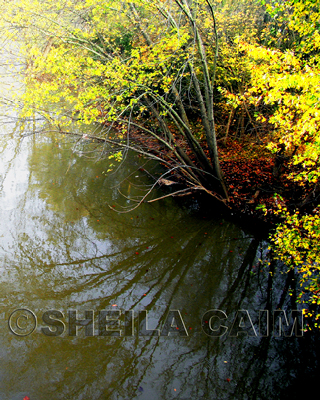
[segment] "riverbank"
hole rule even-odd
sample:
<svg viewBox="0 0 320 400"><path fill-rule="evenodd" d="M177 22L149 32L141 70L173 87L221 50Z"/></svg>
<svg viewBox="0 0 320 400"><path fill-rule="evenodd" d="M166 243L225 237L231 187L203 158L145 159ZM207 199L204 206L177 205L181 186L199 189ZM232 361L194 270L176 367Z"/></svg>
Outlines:
<svg viewBox="0 0 320 400"><path fill-rule="evenodd" d="M223 145L219 145L219 152L220 164L228 190L229 202L218 201L214 197L197 190L191 191L191 197L201 198L201 202L208 206L208 196L210 202L215 204L214 209L239 220L252 221L253 225L257 223L262 224L266 227L265 232L271 229L282 220L277 213L279 203L291 210L298 208L308 213L308 204L304 204L303 200L312 192L308 187L299 185L291 179L285 162L282 163L280 172L276 170L278 166L276 157L272 156L270 152L266 150L266 143L251 137L246 137L237 139L230 139ZM165 160L164 168L169 168L174 155L152 138L137 129L131 129L130 134L130 139L152 154L159 156ZM184 187L184 182L179 181L178 175L173 171L167 176L172 183L176 181L177 185L162 185L163 190L174 197L176 192ZM191 159L193 154L187 152L187 146L181 138L178 143L186 152ZM209 151L204 147L205 153Z"/></svg>

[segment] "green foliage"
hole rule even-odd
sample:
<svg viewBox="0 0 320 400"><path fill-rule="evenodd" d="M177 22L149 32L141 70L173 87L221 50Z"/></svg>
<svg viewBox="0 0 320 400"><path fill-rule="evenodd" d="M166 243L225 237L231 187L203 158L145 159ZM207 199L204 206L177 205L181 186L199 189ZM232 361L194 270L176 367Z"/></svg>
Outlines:
<svg viewBox="0 0 320 400"><path fill-rule="evenodd" d="M308 303L313 310L320 305L320 220L319 215L320 211L318 207L310 215L301 215L298 211L294 213L290 213L286 207L279 205L278 211L286 221L278 226L275 233L271 238L276 257L286 264L290 270L292 268L299 274L301 290L297 300ZM311 310L307 310L305 314L312 316ZM316 319L320 319L320 314L315 314Z"/></svg>
<svg viewBox="0 0 320 400"><path fill-rule="evenodd" d="M319 211L317 198L320 175L319 163L320 153L320 137L319 133L320 113L319 103L320 91L319 49L320 45L319 26L319 2L303 2L298 0L282 3L272 1L267 5L271 21L264 32L269 47L249 43L242 41L241 48L245 51L248 68L251 72L251 82L244 96L259 109L256 118L262 123L267 123L274 129L267 148L276 155L284 151L288 177L302 186L309 194L310 199L314 199L313 207L309 205L309 213L302 214L297 211L289 211L282 201L278 199L278 208L276 212L283 220L271 237L274 254L290 268L294 268L300 277L301 291L299 299L314 305L320 305L320 284L319 273L320 249L319 245L320 225ZM276 24L282 27L277 34L272 30ZM284 31L285 40L278 41ZM302 204L308 203L302 200Z"/></svg>
<svg viewBox="0 0 320 400"><path fill-rule="evenodd" d="M320 153L319 133L320 111L318 99L320 94L320 78L319 70L315 67L303 66L302 62L290 51L282 52L265 48L243 44L243 48L247 51L249 64L252 72L252 86L247 92L247 98L255 105L262 104L272 106L273 114L269 115L259 114L258 119L263 122L268 121L274 128L274 135L267 147L275 153L280 151L283 144L288 155L293 154L291 158L291 178L302 183L317 183L320 173L318 166L318 160Z"/></svg>
<svg viewBox="0 0 320 400"><path fill-rule="evenodd" d="M213 175L212 186L217 186L217 179L224 188L217 152L213 114L213 83L215 78L218 49L216 25L212 5L209 0L199 0L191 10L187 1L166 2L160 1L150 2L142 0L107 2L74 0L59 3L48 0L44 2L19 2L6 8L4 19L9 26L8 32L24 33L24 43L20 49L27 59L26 89L19 99L24 104L23 115L27 117L38 111L61 129L68 131L75 118L82 123L89 124L96 122L113 124L113 122L134 124L155 138L169 150L174 152L178 162L190 169L189 178L197 185L208 184L208 174ZM190 106L190 98L192 107L200 107L202 124L209 153L209 158L200 145L185 110ZM177 152L173 132L178 134L188 145L193 155L194 164L181 148ZM226 190L222 189L223 197L227 197Z"/></svg>

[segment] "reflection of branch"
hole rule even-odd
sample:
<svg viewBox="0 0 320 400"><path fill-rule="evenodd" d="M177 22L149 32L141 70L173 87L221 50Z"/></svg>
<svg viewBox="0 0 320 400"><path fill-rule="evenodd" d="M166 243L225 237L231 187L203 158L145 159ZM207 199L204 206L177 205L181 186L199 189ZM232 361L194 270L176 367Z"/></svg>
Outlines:
<svg viewBox="0 0 320 400"><path fill-rule="evenodd" d="M131 146L127 143L123 143L119 140L114 140L106 138L102 138L97 136L91 135L86 135L86 139L96 140L98 142L104 143L108 143L112 145L116 145L123 148L123 149L132 150L138 153L160 162L171 168L162 175L157 180L134 208L124 211L116 211L120 213L125 213L130 212L134 210L139 207L153 190L158 183L160 183L163 178L175 170L180 170L181 173L187 173L190 177L192 179L193 183L186 177L184 177L186 184L192 185L186 189L161 197L163 198L173 196L179 193L190 191L190 194L194 188L194 190L202 190L211 196L215 197L218 200L226 204L226 200L221 196L207 189L200 183L198 179L194 179L190 174L193 171L199 171L203 174L207 175L214 179L218 179L213 175L209 172L204 171L196 167L191 166L182 164L179 164L174 167L171 167L170 163L159 157L144 151L142 149ZM71 135L80 137L83 135L76 133L64 131L59 127L59 133ZM155 200L148 201L148 203L156 201L158 199L153 199ZM115 211L114 208L109 206L113 210Z"/></svg>
<svg viewBox="0 0 320 400"><path fill-rule="evenodd" d="M151 203L171 196L173 197L176 196L180 193L184 193L185 195L190 194L192 190L197 190L195 189L203 190L203 187L197 186L199 187L195 186L191 188L188 188L176 191L176 192L168 194L152 200L149 200L148 203ZM190 193L187 192L190 191Z"/></svg>
<svg viewBox="0 0 320 400"><path fill-rule="evenodd" d="M163 198L177 195L179 193L190 191L190 194L194 190L202 190L225 204L226 204L226 200L222 198L222 197L215 193L210 191L200 184L198 185L191 184L191 181L186 182L192 186L187 188L164 196L153 200L145 201L146 199L156 186L158 184L162 181L164 177L172 172L177 169L186 168L191 168L184 165L179 165L172 168L160 176L147 192L141 199L135 207L121 211L115 210L114 207L109 206L110 209L119 213L128 213L133 211L138 208L141 204L145 202L150 203L154 202ZM211 176L211 174L207 173Z"/></svg>
<svg viewBox="0 0 320 400"><path fill-rule="evenodd" d="M132 150L138 153L150 158L166 164L167 166L171 165L163 159L152 154L146 152L142 150L135 147L131 146L126 143L121 143L120 139L118 140L114 140L106 138L103 138L91 135L87 135L86 137L87 139L96 140L97 142L106 143L119 146L123 148L124 149ZM78 137L83 135L77 133L64 131L59 129L59 133L69 135L78 136Z"/></svg>

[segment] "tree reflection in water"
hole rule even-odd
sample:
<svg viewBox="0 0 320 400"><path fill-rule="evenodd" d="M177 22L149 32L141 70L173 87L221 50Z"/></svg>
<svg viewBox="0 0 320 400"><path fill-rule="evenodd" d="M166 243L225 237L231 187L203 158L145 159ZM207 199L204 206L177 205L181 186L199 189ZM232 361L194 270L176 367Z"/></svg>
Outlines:
<svg viewBox="0 0 320 400"><path fill-rule="evenodd" d="M114 188L121 180L123 191L129 184L124 178L137 169L130 181L130 194L134 199L149 182L148 177L139 171L139 162L131 154L117 175L103 175L107 161L92 162L70 151L72 137L58 145L53 137L28 137L22 141L14 137L1 139L7 146L2 162L3 179L2 204L12 205L2 210L1 247L2 269L0 285L2 293L1 378L0 399L22 398L26 394L32 399L192 399L247 399L294 398L302 378L311 383L318 370L315 332L300 338L250 337L242 333L237 337L229 337L230 327L237 310L248 310L259 335L259 310L282 308L288 311L295 307L284 290L288 288L290 275L281 275L281 265L262 266L259 260L266 257L267 243L222 218L203 218L178 207L172 199L142 205L132 213L120 214L110 209L110 205L125 205L127 200ZM162 329L168 310L179 310L188 332L188 338L172 334L168 337L139 336L136 329L134 336L108 337L85 337L83 327L76 338L68 335L68 310L78 310L78 318L84 318L85 310L110 310L133 311L137 317L139 311L148 310L149 329ZM24 306L34 311L38 318L38 329L29 337L17 337L9 332L7 321L11 311ZM211 308L226 312L229 332L221 337L207 337L201 327L201 317ZM65 332L59 337L47 337L40 331L45 325L41 318L46 310L59 310L64 314Z"/></svg>

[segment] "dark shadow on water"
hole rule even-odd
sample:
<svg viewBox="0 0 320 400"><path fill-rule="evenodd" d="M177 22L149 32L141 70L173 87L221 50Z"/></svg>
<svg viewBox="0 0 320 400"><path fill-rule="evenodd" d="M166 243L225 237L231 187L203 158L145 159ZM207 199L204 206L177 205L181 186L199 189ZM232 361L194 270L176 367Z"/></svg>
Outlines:
<svg viewBox="0 0 320 400"><path fill-rule="evenodd" d="M54 138L29 138L21 146L12 138L3 168L4 178L1 196L6 209L1 210L2 221L0 251L2 270L0 282L2 297L0 389L0 400L13 399L28 396L32 399L239 399L292 399L302 392L300 385L316 386L319 367L318 332L313 332L297 337L249 336L240 325L235 328L240 334L235 337L229 336L237 310L248 310L255 330L259 333L259 310L273 310L280 307L288 313L296 306L285 290L289 286L297 290L280 264L264 265L269 248L261 228L237 224L214 206L197 199L167 199L149 204L145 203L130 213L121 214L113 211L125 206L150 185L149 178L138 169L142 160L129 159L116 174L104 174L108 161L92 162L82 155L72 153L72 140L57 144ZM38 321L37 329L30 336L18 337L8 330L8 317L14 310L23 307L34 311ZM227 333L220 337L207 336L202 329L202 315L215 308L226 314ZM139 332L139 311L148 311L148 330L163 330L166 319L172 310L179 310L185 330L175 321L170 321L171 335L153 336ZM85 336L85 326L79 327L77 336L70 336L68 310L77 310L79 319L85 319L85 312L92 310L95 315L94 336ZM121 312L118 322L114 322L113 329L123 329L119 336L99 336L99 313L104 310ZM54 335L46 337L41 328L49 328L43 319L43 313L54 309L62 313L59 319L65 326L61 335L55 335L55 325L50 326ZM131 325L125 321L127 310L134 313L134 333L124 336ZM119 183L124 196L118 191Z"/></svg>

